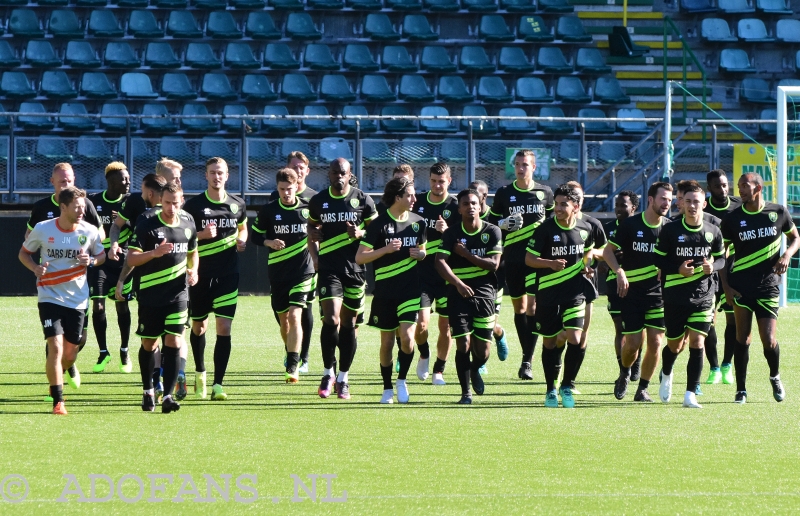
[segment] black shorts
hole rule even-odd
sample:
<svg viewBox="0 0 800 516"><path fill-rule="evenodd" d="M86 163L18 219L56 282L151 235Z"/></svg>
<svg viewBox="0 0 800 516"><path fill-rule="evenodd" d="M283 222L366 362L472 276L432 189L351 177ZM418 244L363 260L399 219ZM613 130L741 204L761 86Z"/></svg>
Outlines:
<svg viewBox="0 0 800 516"><path fill-rule="evenodd" d="M675 340L680 339L684 336L687 329L695 331L704 335L707 335L712 325L714 315L713 302L708 302L707 304L696 306L690 303L672 304L665 304L666 336L668 340Z"/></svg>
<svg viewBox="0 0 800 516"><path fill-rule="evenodd" d="M420 297L410 298L390 299L374 296L371 305L370 315L368 325L372 326L382 331L393 331L397 329L401 323L414 324L416 323L420 307Z"/></svg>
<svg viewBox="0 0 800 516"><path fill-rule="evenodd" d="M364 275L360 274L356 277L352 277L328 271L323 271L319 273L318 284L318 292L320 301L336 298L342 300L342 304L349 309L360 314L364 312L365 300L366 280Z"/></svg>
<svg viewBox="0 0 800 516"><path fill-rule="evenodd" d="M512 299L519 299L526 295L536 295L536 269L529 267L523 263L505 263L505 277L506 291Z"/></svg>
<svg viewBox="0 0 800 516"><path fill-rule="evenodd" d="M721 312L729 313L733 313L733 305L729 304L726 296L723 289L722 291L721 287L715 294L715 303L716 311Z"/></svg>
<svg viewBox="0 0 800 516"><path fill-rule="evenodd" d="M740 297L734 300L737 306L747 309L755 315L756 320L761 319L773 319L777 320L779 307L779 293L775 292L774 296L770 296L769 293L762 293L758 295L751 296L744 294Z"/></svg>
<svg viewBox="0 0 800 516"><path fill-rule="evenodd" d="M616 281L612 282L607 282L607 296L608 304L607 309L612 318L620 316L622 311L622 300L617 293L617 286Z"/></svg>
<svg viewBox="0 0 800 516"><path fill-rule="evenodd" d="M592 278L588 278L583 274L584 292L584 296L586 303L593 303L599 296L597 285L597 274L596 269Z"/></svg>
<svg viewBox="0 0 800 516"><path fill-rule="evenodd" d="M500 313L504 291L503 288L498 288L495 300L495 314L499 316Z"/></svg>
<svg viewBox="0 0 800 516"><path fill-rule="evenodd" d="M216 317L222 317L230 319L234 318L238 301L239 273L218 277L200 276L196 285L189 287L190 305L190 315L192 320L205 320L213 312Z"/></svg>
<svg viewBox="0 0 800 516"><path fill-rule="evenodd" d="M279 313L284 313L293 305L305 308L309 300L310 293L312 292L314 285L314 274L308 274L303 276L292 282L276 282L271 284L271 305L274 312Z"/></svg>
<svg viewBox="0 0 800 516"><path fill-rule="evenodd" d="M644 299L631 297L629 293L625 298L620 299L620 305L621 310L623 334L634 334L639 333L646 327L653 328L661 331L665 331L665 323L663 299L659 296L651 296Z"/></svg>
<svg viewBox="0 0 800 516"><path fill-rule="evenodd" d="M175 335L183 335L188 319L188 308L186 300L157 307L143 305L139 302L138 311L138 324L136 335L142 338L156 339L167 333Z"/></svg>
<svg viewBox="0 0 800 516"><path fill-rule="evenodd" d="M420 284L421 288L420 303L420 308L433 308L435 312L441 316L446 317L448 313L447 290L446 282L442 279L441 281L431 281L431 279L421 278Z"/></svg>
<svg viewBox="0 0 800 516"><path fill-rule="evenodd" d="M540 300L537 303L534 319L535 323L535 333L543 337L556 337L563 329L575 329L582 330L584 325L586 303L585 298L581 297L561 304L555 304L545 303Z"/></svg>
<svg viewBox="0 0 800 516"><path fill-rule="evenodd" d="M100 299L107 298L115 301L116 287L122 268L114 266L109 266L105 263L98 267L93 267L89 269L90 294L91 299ZM133 290L133 278L130 274L123 286L123 296L126 301L131 301L135 296Z"/></svg>
<svg viewBox="0 0 800 516"><path fill-rule="evenodd" d="M453 338L468 335L487 341L491 341L496 318L494 300L475 297L465 298L451 291L448 296L449 323Z"/></svg>
<svg viewBox="0 0 800 516"><path fill-rule="evenodd" d="M85 310L65 307L54 303L45 302L43 303L38 303L38 308L45 339L61 335L63 335L63 339L72 344L77 345L79 344L84 326L84 321L87 320Z"/></svg>

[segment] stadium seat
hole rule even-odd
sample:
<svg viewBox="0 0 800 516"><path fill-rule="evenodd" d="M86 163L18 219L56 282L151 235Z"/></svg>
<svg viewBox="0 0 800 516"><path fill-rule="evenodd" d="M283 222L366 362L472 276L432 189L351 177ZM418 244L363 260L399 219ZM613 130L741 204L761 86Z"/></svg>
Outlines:
<svg viewBox="0 0 800 516"><path fill-rule="evenodd" d="M210 100L235 100L239 97L232 87L227 74L223 73L206 73L203 78L201 92L204 97Z"/></svg>
<svg viewBox="0 0 800 516"><path fill-rule="evenodd" d="M188 0L153 0L154 6L165 9L183 9L188 7Z"/></svg>
<svg viewBox="0 0 800 516"><path fill-rule="evenodd" d="M9 98L31 98L36 97L36 93L32 88L28 79L24 72L17 72L7 71L4 72L0 81L0 90L2 91L3 95Z"/></svg>
<svg viewBox="0 0 800 516"><path fill-rule="evenodd" d="M755 12L755 8L750 4L749 0L718 0L718 6L720 10L727 14L746 14Z"/></svg>
<svg viewBox="0 0 800 516"><path fill-rule="evenodd" d="M55 125L53 121L50 117L32 116L20 116L16 119L20 127L25 130L30 130L45 131L53 129ZM48 112L41 103L35 102L22 102L19 107L19 112L24 113L46 113ZM44 135L39 137L39 140L50 137Z"/></svg>
<svg viewBox="0 0 800 516"><path fill-rule="evenodd" d="M85 72L82 77L80 91L82 96L95 99L109 99L117 97L117 93L105 73L99 72Z"/></svg>
<svg viewBox="0 0 800 516"><path fill-rule="evenodd" d="M438 40L439 34L433 30L425 15L419 14L411 14L405 16L402 31L404 38L414 41L429 41Z"/></svg>
<svg viewBox="0 0 800 516"><path fill-rule="evenodd" d="M733 49L727 48L720 51L719 70L730 73L754 73L757 71L751 64L750 59L746 51L741 49Z"/></svg>
<svg viewBox="0 0 800 516"><path fill-rule="evenodd" d="M495 72L495 65L491 63L486 52L482 46L470 46L468 45L461 48L459 60L459 67L466 72L478 73Z"/></svg>
<svg viewBox="0 0 800 516"><path fill-rule="evenodd" d="M746 78L742 80L740 87L740 98L743 100L754 103L774 104L776 101L772 94L772 90L769 84L766 80L759 78Z"/></svg>
<svg viewBox="0 0 800 516"><path fill-rule="evenodd" d="M167 26L167 34L177 38L201 38L203 34L198 25L191 11L181 10L172 10L169 15Z"/></svg>
<svg viewBox="0 0 800 516"><path fill-rule="evenodd" d="M535 67L530 61L521 47L502 47L499 54L498 61L498 70L513 73L532 73Z"/></svg>
<svg viewBox="0 0 800 516"><path fill-rule="evenodd" d="M756 6L757 10L766 14L790 15L794 14L786 0L756 0Z"/></svg>
<svg viewBox="0 0 800 516"><path fill-rule="evenodd" d="M250 130L253 131L257 129L257 123L254 119L223 118L221 121L221 129L229 131L240 131L242 127L242 120L244 120ZM243 105L233 104L226 104L223 108L223 115L249 115L247 107Z"/></svg>
<svg viewBox="0 0 800 516"><path fill-rule="evenodd" d="M517 100L528 103L548 103L553 102L554 98L549 94L543 80L537 77L522 77L517 79L516 83L515 92Z"/></svg>
<svg viewBox="0 0 800 516"><path fill-rule="evenodd" d="M307 102L317 100L317 95L312 89L305 74L286 74L283 78L281 91L282 97L289 101L300 102Z"/></svg>
<svg viewBox="0 0 800 516"><path fill-rule="evenodd" d="M69 2L68 0L38 0L37 2L39 6L67 6ZM12 5L26 5L26 3L15 3Z"/></svg>
<svg viewBox="0 0 800 516"><path fill-rule="evenodd" d="M346 5L351 8L355 10L380 10L383 6L381 0L346 0Z"/></svg>
<svg viewBox="0 0 800 516"><path fill-rule="evenodd" d="M166 136L160 139L159 154L162 156L171 158L181 162L190 162L194 161L194 157L184 139L179 136Z"/></svg>
<svg viewBox="0 0 800 516"><path fill-rule="evenodd" d="M334 120L328 119L308 119L301 121L301 128L310 132L318 132L329 133L338 131L338 128ZM306 105L303 110L303 115L312 116L329 116L330 114L325 106L310 106Z"/></svg>
<svg viewBox="0 0 800 516"><path fill-rule="evenodd" d="M402 45L389 45L384 47L381 62L382 65L385 70L396 72L404 72L417 71L418 67L409 54L406 46Z"/></svg>
<svg viewBox="0 0 800 516"><path fill-rule="evenodd" d="M589 74L602 74L611 73L612 71L611 67L607 65L600 51L596 48L579 48L576 55L575 64L575 71L580 73Z"/></svg>
<svg viewBox="0 0 800 516"><path fill-rule="evenodd" d="M106 0L76 0L76 6L81 7L103 7L107 5L108 1Z"/></svg>
<svg viewBox="0 0 800 516"><path fill-rule="evenodd" d="M105 65L114 68L139 68L142 64L131 47L127 42L109 42L106 47L104 55Z"/></svg>
<svg viewBox="0 0 800 516"><path fill-rule="evenodd" d="M275 153L272 150L268 141L259 139L248 139L248 152L249 160L260 164L265 163L269 163L276 159ZM283 157L279 158L283 160Z"/></svg>
<svg viewBox="0 0 800 516"><path fill-rule="evenodd" d="M176 56L170 44L165 42L148 42L145 53L145 65L154 68L161 68L165 69L172 68L180 68L182 64L180 60Z"/></svg>
<svg viewBox="0 0 800 516"><path fill-rule="evenodd" d="M197 43L193 42L188 44L185 54L185 64L191 68L208 69L222 68L222 63L218 58L208 43Z"/></svg>
<svg viewBox="0 0 800 516"><path fill-rule="evenodd" d="M314 9L341 9L344 7L342 1L343 0L308 0L308 6Z"/></svg>
<svg viewBox="0 0 800 516"><path fill-rule="evenodd" d="M782 79L778 81L777 86L779 86L800 87L800 79L786 78L787 79Z"/></svg>
<svg viewBox="0 0 800 516"><path fill-rule="evenodd" d="M515 38L514 34L510 31L504 19L501 15L491 14L493 15L485 15L481 17L479 28L479 38L486 41L513 41Z"/></svg>
<svg viewBox="0 0 800 516"><path fill-rule="evenodd" d="M400 81L398 97L402 100L410 102L418 102L422 103L433 102L435 98L422 75L416 74L411 75L403 75Z"/></svg>
<svg viewBox="0 0 800 516"><path fill-rule="evenodd" d="M108 117L100 117L100 127L108 131L121 131L126 129L126 118L108 116ZM128 116L128 110L124 104L114 102L116 103L104 103L101 109L101 115L117 115ZM136 123L132 120L132 126Z"/></svg>
<svg viewBox="0 0 800 516"><path fill-rule="evenodd" d="M490 75L480 77L477 89L477 96L479 100L485 103L509 103L513 101L513 97L509 93L502 79L497 76Z"/></svg>
<svg viewBox="0 0 800 516"><path fill-rule="evenodd" d="M49 41L34 40L30 40L27 44L25 55L25 63L34 67L44 67L49 68L62 66L61 60L57 57L53 48Z"/></svg>
<svg viewBox="0 0 800 516"><path fill-rule="evenodd" d="M78 93L72 84L69 78L64 71L45 71L42 76L41 85L41 94L49 98L61 99L78 97Z"/></svg>
<svg viewBox="0 0 800 516"><path fill-rule="evenodd" d="M8 31L11 35L27 38L44 37L44 32L40 26L40 22L35 12L29 9L13 9L8 20Z"/></svg>
<svg viewBox="0 0 800 516"><path fill-rule="evenodd" d="M530 12L535 10L534 0L500 0L500 6L504 9L509 12L521 12L525 13Z"/></svg>
<svg viewBox="0 0 800 516"><path fill-rule="evenodd" d="M439 78L438 89L438 95L439 99L448 102L457 102L459 103L470 102L474 101L474 97L467 88L461 76L442 76Z"/></svg>
<svg viewBox="0 0 800 516"><path fill-rule="evenodd" d="M576 16L563 16L559 18L556 27L556 39L566 42L592 42L592 36L586 32L580 19Z"/></svg>
<svg viewBox="0 0 800 516"><path fill-rule="evenodd" d="M256 69L261 67L261 64L255 58L252 50L248 43L231 42L227 44L224 58L226 66L236 69Z"/></svg>
<svg viewBox="0 0 800 516"><path fill-rule="evenodd" d="M215 10L223 10L227 8L227 4L226 0L192 0L191 4L195 7L200 9ZM260 6L263 7L263 4Z"/></svg>
<svg viewBox="0 0 800 516"><path fill-rule="evenodd" d="M447 73L454 72L458 69L448 54L447 49L441 46L427 46L423 48L421 59L421 69L430 72L436 72Z"/></svg>
<svg viewBox="0 0 800 516"><path fill-rule="evenodd" d="M537 127L535 122L524 120L504 120L500 119L498 123L499 129L501 133L531 133L536 132ZM529 116L522 108L501 108L498 114L499 116L522 117Z"/></svg>
<svg viewBox="0 0 800 516"><path fill-rule="evenodd" d="M769 36L765 25L762 20L755 18L748 18L739 20L738 25L738 37L746 42L774 42L775 38Z"/></svg>
<svg viewBox="0 0 800 516"><path fill-rule="evenodd" d="M466 9L471 12L494 12L498 10L496 0L463 0L463 4Z"/></svg>
<svg viewBox="0 0 800 516"><path fill-rule="evenodd" d="M93 131L95 128L94 119L71 116L64 116L62 115L89 114L85 106L80 103L63 103L60 108L58 120L59 126L67 130L82 131Z"/></svg>
<svg viewBox="0 0 800 516"><path fill-rule="evenodd" d="M549 42L554 41L555 38L541 17L537 16L521 16L516 38L531 42Z"/></svg>
<svg viewBox="0 0 800 516"><path fill-rule="evenodd" d="M0 40L0 67L9 68L13 68L19 66L21 62L16 53L9 44L7 40Z"/></svg>
<svg viewBox="0 0 800 516"><path fill-rule="evenodd" d="M37 157L46 160L51 161L64 162L62 161L70 162L73 160L73 156L67 148L64 140L57 136L46 135L41 137L37 140L36 149L36 153Z"/></svg>
<svg viewBox="0 0 800 516"><path fill-rule="evenodd" d="M683 12L694 14L709 13L717 11L711 0L680 0L680 7Z"/></svg>
<svg viewBox="0 0 800 516"><path fill-rule="evenodd" d="M102 64L90 42L82 40L78 41L69 41L66 48L64 63L72 67L79 68L97 68Z"/></svg>
<svg viewBox="0 0 800 516"><path fill-rule="evenodd" d="M169 113L165 105L161 104L145 104L142 109L142 115L156 115L158 118L141 118L141 127L146 131L169 132L176 131L178 128L173 119L169 117ZM175 156L175 154L165 153L162 152L161 156Z"/></svg>
<svg viewBox="0 0 800 516"><path fill-rule="evenodd" d="M422 9L422 5L421 0L386 0L387 7L388 7L396 11L419 11Z"/></svg>
<svg viewBox="0 0 800 516"><path fill-rule="evenodd" d="M595 81L594 94L595 100L603 104L629 104L631 100L625 93L616 77L611 76L607 77L600 77Z"/></svg>
<svg viewBox="0 0 800 516"><path fill-rule="evenodd" d="M632 163L632 160L623 159L626 157L627 153L624 143L618 142L612 142L606 141L600 143L597 159L606 166L608 166L620 160L620 165L624 165Z"/></svg>
<svg viewBox="0 0 800 516"><path fill-rule="evenodd" d="M574 7L566 0L537 0L538 10L542 11L546 13L569 13L574 12Z"/></svg>
<svg viewBox="0 0 800 516"><path fill-rule="evenodd" d="M244 77L242 84L241 91L242 96L245 100L256 101L269 101L277 99L277 95L274 90L272 85L268 80L266 76L260 75L249 74Z"/></svg>
<svg viewBox="0 0 800 516"><path fill-rule="evenodd" d="M74 10L64 9L65 10L57 9L51 12L47 31L55 37L74 38L84 38L84 31L82 26L76 15Z"/></svg>
<svg viewBox="0 0 800 516"><path fill-rule="evenodd" d="M775 137L777 133L777 124L765 123L759 125L759 133L763 136ZM759 119L766 120L773 120L777 119L777 109L765 109L760 111L759 115Z"/></svg>
<svg viewBox="0 0 800 516"><path fill-rule="evenodd" d="M615 128L613 124L609 122L584 122L584 128L587 133L611 134L615 132ZM584 108L578 111L578 116L584 118L606 118L606 114L602 110L594 108Z"/></svg>
<svg viewBox="0 0 800 516"><path fill-rule="evenodd" d="M358 44L348 44L345 49L343 60L344 68L353 71L375 71L379 70L379 66L369 49L366 45Z"/></svg>
<svg viewBox="0 0 800 516"><path fill-rule="evenodd" d="M329 46L325 44L308 44L305 48L303 59L304 66L313 70L340 70L340 64L334 58L331 50Z"/></svg>
<svg viewBox="0 0 800 516"><path fill-rule="evenodd" d="M269 5L277 10L304 10L304 4L302 0L269 0Z"/></svg>
<svg viewBox="0 0 800 516"><path fill-rule="evenodd" d="M587 103L591 102L591 96L587 95L585 88L582 82L578 77L563 76L558 78L555 89L555 97L557 101L568 103Z"/></svg>
<svg viewBox="0 0 800 516"><path fill-rule="evenodd" d="M297 132L297 125L295 121L286 119L277 118L275 119L262 119L262 126L263 130L273 133L280 133ZM285 106L283 105L274 105L270 106L264 106L263 115L285 116L289 114Z"/></svg>
<svg viewBox="0 0 800 516"><path fill-rule="evenodd" d="M354 106L343 106L341 115L345 116L367 116L368 113L365 107L360 105ZM375 120L363 119L365 120L359 120L360 130L362 132L375 132L377 129L377 124ZM352 119L345 119L340 122L341 128L349 132L354 132L356 127L356 120Z"/></svg>
<svg viewBox="0 0 800 516"><path fill-rule="evenodd" d="M269 67L272 69L299 69L301 66L299 61L294 56L286 43L268 43L264 52L264 65Z"/></svg>
<svg viewBox="0 0 800 516"><path fill-rule="evenodd" d="M385 77L382 75L364 75L362 78L360 92L362 99L371 102L387 102L396 100L396 94L390 89Z"/></svg>
<svg viewBox="0 0 800 516"><path fill-rule="evenodd" d="M617 122L617 128L620 132L628 134L639 134L648 133L649 129L646 122L629 121L629 122ZM639 118L643 119L646 117L640 109L634 108L629 109L627 108L618 109L617 118Z"/></svg>
<svg viewBox="0 0 800 516"><path fill-rule="evenodd" d="M208 118L182 118L179 123L183 129L193 132L216 132L218 129L218 121ZM182 109L182 115L208 115L209 113L205 105L196 103L185 103Z"/></svg>
<svg viewBox="0 0 800 516"><path fill-rule="evenodd" d="M322 38L322 33L316 27L310 15L304 12L298 13L293 12L288 15L285 28L286 36L296 40L318 40Z"/></svg>
<svg viewBox="0 0 800 516"><path fill-rule="evenodd" d="M417 132L417 127L414 121L409 119L382 119L380 122L384 131L391 132ZM384 106L381 110L381 116L406 116L410 115L405 106Z"/></svg>
<svg viewBox="0 0 800 516"><path fill-rule="evenodd" d="M162 79L161 91L163 96L169 99L191 100L197 98L197 93L190 83L186 74L182 73L165 73Z"/></svg>
<svg viewBox="0 0 800 516"><path fill-rule="evenodd" d="M163 38L164 32L158 25L152 11L144 10L135 10L130 13L127 30L129 35L138 38Z"/></svg>
<svg viewBox="0 0 800 516"><path fill-rule="evenodd" d="M580 161L581 147L580 140L566 139L560 142L558 153L558 157L562 166L568 164L578 164Z"/></svg>
<svg viewBox="0 0 800 516"><path fill-rule="evenodd" d="M420 129L426 132L443 133L454 133L458 131L458 129L453 120L443 119L439 120L433 119L424 119L420 121ZM445 107L437 106L423 106L419 115L424 116L449 116L449 112Z"/></svg>
<svg viewBox="0 0 800 516"><path fill-rule="evenodd" d="M724 19L718 18L704 18L701 23L701 38L710 42L734 42L738 40L731 32L728 24Z"/></svg>
<svg viewBox="0 0 800 516"><path fill-rule="evenodd" d="M356 100L356 96L353 92L346 77L342 75L327 74L322 77L320 88L320 96L322 100L334 102L348 102Z"/></svg>
<svg viewBox="0 0 800 516"><path fill-rule="evenodd" d="M124 33L112 11L108 10L93 10L90 16L87 28L88 34L100 38L116 38L123 37Z"/></svg>
<svg viewBox="0 0 800 516"><path fill-rule="evenodd" d="M546 73L554 73L559 74L572 72L572 66L568 63L559 47L540 47L537 55L536 64L537 69Z"/></svg>
<svg viewBox="0 0 800 516"><path fill-rule="evenodd" d="M103 138L92 135L81 135L78 139L76 150L78 157L86 159L93 159L107 161L112 161L115 157L113 153L109 151Z"/></svg>
<svg viewBox="0 0 800 516"><path fill-rule="evenodd" d="M352 162L353 156L347 141L342 138L332 137L322 138L320 142L319 153L320 154L319 158L324 162L330 162L340 157Z"/></svg>
<svg viewBox="0 0 800 516"><path fill-rule="evenodd" d="M134 98L157 98L158 94L153 91L150 79L145 73L134 72L122 74L120 85L120 91L123 96Z"/></svg>
<svg viewBox="0 0 800 516"><path fill-rule="evenodd" d="M546 133L553 134L571 133L575 131L575 124L571 122L555 121L543 121L538 124L540 130ZM550 106L546 106L541 108L539 115L541 117L552 117L557 118L566 116L560 107Z"/></svg>
<svg viewBox="0 0 800 516"><path fill-rule="evenodd" d="M458 0L423 0L423 6L427 9L432 12L454 12L459 10L460 6Z"/></svg>
<svg viewBox="0 0 800 516"><path fill-rule="evenodd" d="M488 119L472 119L473 133L488 134L493 134L497 132L497 125L496 121ZM463 107L462 116L489 116L484 106L476 105L468 105ZM461 129L464 131L468 131L469 120L461 120Z"/></svg>
<svg viewBox="0 0 800 516"><path fill-rule="evenodd" d="M117 7L132 8L144 8L148 7L148 0L116 0Z"/></svg>
<svg viewBox="0 0 800 516"><path fill-rule="evenodd" d="M645 46L636 44L632 40L630 35L625 27L620 27L616 26L612 28L612 33L608 35L609 49L610 55L616 57L639 57L643 56L649 52L649 48Z"/></svg>
<svg viewBox="0 0 800 516"><path fill-rule="evenodd" d="M795 43L800 42L800 20L787 18L785 19L781 19L777 21L776 30L776 36L779 41L790 43Z"/></svg>
<svg viewBox="0 0 800 516"><path fill-rule="evenodd" d="M371 13L367 15L364 27L364 34L371 39L381 41L394 41L399 40L401 36L395 29L391 21L387 15L383 13Z"/></svg>
<svg viewBox="0 0 800 516"><path fill-rule="evenodd" d="M271 16L268 12L262 11L249 12L245 27L245 35L254 39L261 39L266 40L281 39L281 32L277 29Z"/></svg>
<svg viewBox="0 0 800 516"><path fill-rule="evenodd" d="M238 39L242 38L242 32L237 25L230 11L217 11L210 13L208 19L206 27L206 35L215 39Z"/></svg>
<svg viewBox="0 0 800 516"><path fill-rule="evenodd" d="M229 163L239 159L238 153L234 152L235 145L230 145L237 140L228 140L215 136L204 136L201 141L200 146L199 153L201 160L206 160L213 157L221 157L229 162Z"/></svg>

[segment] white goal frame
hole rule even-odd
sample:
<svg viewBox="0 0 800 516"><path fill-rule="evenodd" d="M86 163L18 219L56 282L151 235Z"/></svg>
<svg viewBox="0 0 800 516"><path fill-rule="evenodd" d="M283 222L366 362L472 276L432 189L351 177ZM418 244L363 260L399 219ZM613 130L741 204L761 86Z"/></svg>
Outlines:
<svg viewBox="0 0 800 516"><path fill-rule="evenodd" d="M775 178L777 189L776 203L787 207L787 175L788 165L787 161L788 149L788 132L787 99L794 98L800 99L800 86L778 86L777 93L777 118L776 165ZM787 304L787 298L788 270L781 278L779 306L784 308ZM781 240L780 252L782 255L786 248L786 240L784 236Z"/></svg>

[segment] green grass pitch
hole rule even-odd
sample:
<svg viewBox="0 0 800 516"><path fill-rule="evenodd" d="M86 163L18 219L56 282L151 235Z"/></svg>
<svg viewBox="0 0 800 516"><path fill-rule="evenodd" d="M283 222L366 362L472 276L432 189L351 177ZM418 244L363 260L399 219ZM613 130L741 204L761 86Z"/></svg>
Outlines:
<svg viewBox="0 0 800 516"><path fill-rule="evenodd" d="M671 404L635 405L630 399L616 401L611 393L617 369L612 346L612 327L603 299L598 301L586 359L578 379L577 409L545 410L539 348L534 359L535 382L525 383L515 379L520 356L508 298L499 319L509 334L510 359L500 363L494 354L487 365L486 393L469 408L455 405L460 393L452 360L447 365L445 388L420 383L410 371L411 404L382 406L377 332L363 326L351 375L352 400L319 399L316 392L321 370L317 326L311 352L311 372L296 385L285 385L282 370L283 349L267 297L241 297L234 329L233 352L226 383L229 400L221 404L187 398L176 415L142 414L136 340L132 341L133 374L119 374L117 332L113 308L109 314L109 345L114 360L105 374L91 374L97 348L92 335L78 362L84 384L78 391L66 390L68 417L54 417L42 399L46 391L43 344L34 298L0 298L0 478L6 499L20 494L8 475L23 475L29 487L26 501L13 504L0 497L0 514L266 514L587 514L729 514L793 513L800 507L800 387L796 374L800 360L795 348L800 306L782 310L779 328L787 400L779 405L772 398L759 342L752 346L748 404L733 404L734 386L703 384L703 410L681 409L687 352L675 364L675 394ZM89 474L104 474L117 483L125 474L142 478L145 492L139 503L127 504L116 493L110 502L79 503L77 494L67 496L69 503L56 502L69 482L63 475L74 475L85 495L90 496ZM190 493L183 503L173 502L184 482L181 474L190 475L203 499L206 495L205 473L224 485L223 474L232 474L230 503L214 492L215 503L198 504ZM334 474L332 498L347 492L347 502L326 502L325 480L318 478L316 503L301 489L302 502L293 502L294 473L311 489L310 475ZM159 496L167 501L150 503L150 474L173 475L173 481ZM235 480L242 475L257 475L256 482L241 481L260 496L253 503L237 503L234 495L252 499L251 491L236 489ZM140 489L133 479L123 482L123 497L135 498ZM209 370L213 368L213 335L206 351ZM95 496L100 499L109 492L101 481ZM657 397L657 384L649 392Z"/></svg>

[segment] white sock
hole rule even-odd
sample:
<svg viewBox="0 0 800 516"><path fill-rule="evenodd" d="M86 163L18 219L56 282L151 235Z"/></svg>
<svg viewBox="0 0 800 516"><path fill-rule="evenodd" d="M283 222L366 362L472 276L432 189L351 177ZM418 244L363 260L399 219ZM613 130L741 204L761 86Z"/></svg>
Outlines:
<svg viewBox="0 0 800 516"><path fill-rule="evenodd" d="M152 396L154 396L154 389L146 389L148 390L144 390L144 394L148 394Z"/></svg>
<svg viewBox="0 0 800 516"><path fill-rule="evenodd" d="M342 382L347 383L348 381L348 372L342 371L340 371L337 378L337 382Z"/></svg>
<svg viewBox="0 0 800 516"><path fill-rule="evenodd" d="M324 368L324 371L323 376L329 376L333 377L334 376L334 372L333 368Z"/></svg>
<svg viewBox="0 0 800 516"><path fill-rule="evenodd" d="M126 347L124 348L120 348L120 350L122 353L126 353L127 355L128 351L128 348Z"/></svg>
<svg viewBox="0 0 800 516"><path fill-rule="evenodd" d="M780 374L779 374L774 377L770 377L771 380L780 380Z"/></svg>

